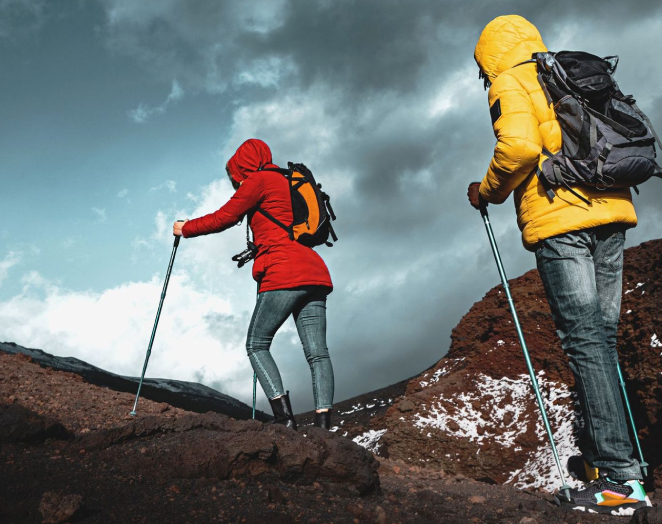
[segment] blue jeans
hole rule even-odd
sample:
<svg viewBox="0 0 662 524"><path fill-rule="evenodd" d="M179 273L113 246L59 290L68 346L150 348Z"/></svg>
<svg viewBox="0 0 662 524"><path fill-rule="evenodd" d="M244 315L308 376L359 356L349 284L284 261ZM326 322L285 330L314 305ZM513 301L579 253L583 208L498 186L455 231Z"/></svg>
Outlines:
<svg viewBox="0 0 662 524"><path fill-rule="evenodd" d="M571 369L574 375L585 425L579 440L579 447L587 464L605 471L614 480L642 479L638 461L634 457L621 395L617 370L618 356L616 351L617 331L620 314L625 227L617 223L564 234L542 241L536 251L536 260L563 349L569 357Z"/></svg>
<svg viewBox="0 0 662 524"><path fill-rule="evenodd" d="M250 362L267 397L271 399L285 394L279 370L269 350L275 334L289 316L293 315L299 336L302 342L305 356L311 370L315 409L330 409L333 403L334 385L334 375L326 341L326 299L329 289L322 286L306 286L301 288L269 291L259 293L257 302L249 328L246 346Z"/></svg>

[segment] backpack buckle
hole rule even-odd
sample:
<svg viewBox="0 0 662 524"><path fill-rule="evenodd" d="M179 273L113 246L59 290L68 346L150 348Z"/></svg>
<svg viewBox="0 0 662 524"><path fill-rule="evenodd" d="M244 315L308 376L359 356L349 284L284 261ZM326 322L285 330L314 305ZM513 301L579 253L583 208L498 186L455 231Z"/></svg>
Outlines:
<svg viewBox="0 0 662 524"><path fill-rule="evenodd" d="M548 73L552 71L555 61L553 54L548 52L543 52L539 53L534 53L533 57L536 61L540 69Z"/></svg>

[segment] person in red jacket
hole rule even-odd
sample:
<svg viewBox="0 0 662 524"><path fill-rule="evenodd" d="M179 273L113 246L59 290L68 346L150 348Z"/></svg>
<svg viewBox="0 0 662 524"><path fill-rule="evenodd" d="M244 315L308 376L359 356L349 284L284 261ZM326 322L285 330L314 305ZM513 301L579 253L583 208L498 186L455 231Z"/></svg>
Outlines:
<svg viewBox="0 0 662 524"><path fill-rule="evenodd" d="M246 346L249 359L274 412L275 422L297 429L288 393L284 389L278 368L269 350L275 334L289 316L293 315L311 372L316 413L316 425L329 430L334 388L334 376L326 341L326 298L333 288L329 272L322 258L312 249L290 239L286 231L257 210L259 207L284 224L292 224L293 217L289 182L281 173L267 170L279 168L272 161L272 154L266 143L257 139L249 139L240 146L226 165L226 170L236 192L230 200L217 211L196 219L174 222L173 234L189 238L223 231L238 224L246 215L258 250L253 264L253 277L258 283L258 299L249 327Z"/></svg>

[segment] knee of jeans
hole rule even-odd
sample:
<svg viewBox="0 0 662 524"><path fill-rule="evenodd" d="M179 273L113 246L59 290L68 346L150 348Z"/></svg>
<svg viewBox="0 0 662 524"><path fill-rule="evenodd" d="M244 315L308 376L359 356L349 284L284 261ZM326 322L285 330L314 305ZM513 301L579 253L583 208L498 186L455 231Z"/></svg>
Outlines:
<svg viewBox="0 0 662 524"><path fill-rule="evenodd" d="M601 305L602 315L606 323L611 324L617 324L619 320L620 316L620 303L614 301L610 303L602 303Z"/></svg>
<svg viewBox="0 0 662 524"><path fill-rule="evenodd" d="M306 360L310 365L328 360L330 359L328 348L324 348L312 353L306 352Z"/></svg>
<svg viewBox="0 0 662 524"><path fill-rule="evenodd" d="M246 345L246 351L249 356L261 351L267 351L270 349L271 339L262 339L258 337L247 338Z"/></svg>
<svg viewBox="0 0 662 524"><path fill-rule="evenodd" d="M566 314L570 316L577 322L584 322L594 317L598 320L602 318L601 304L598 296L590 293L578 293L567 306Z"/></svg>

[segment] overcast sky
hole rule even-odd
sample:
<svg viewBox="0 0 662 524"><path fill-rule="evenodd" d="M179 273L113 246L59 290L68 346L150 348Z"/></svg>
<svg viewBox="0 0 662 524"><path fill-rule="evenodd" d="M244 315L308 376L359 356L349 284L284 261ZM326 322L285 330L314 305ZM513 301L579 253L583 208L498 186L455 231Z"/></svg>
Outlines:
<svg viewBox="0 0 662 524"><path fill-rule="evenodd" d="M659 2L571 1L439 1L259 0L228 2L192 0L134 1L0 0L0 339L84 360L120 374L140 374L172 245L170 229L173 219L198 216L218 209L232 194L222 166L244 139L258 137L270 144L276 163L305 162L332 197L340 240L334 248L320 247L336 286L328 302L329 344L336 375L336 401L413 376L441 358L449 347L451 328L499 280L480 216L466 203L466 186L484 175L494 144L487 103L472 53L482 27L497 15L517 13L537 24L549 49L585 50L600 55L621 55L617 79L662 132L662 63L662 6ZM250 403L252 371L245 355L244 340L256 294L249 268L237 269L229 258L246 246L240 226L222 234L182 241L147 375L200 381ZM297 411L312 408L310 375L292 322L275 339L273 350ZM512 278L535 266L534 256L523 249L511 199L490 211L507 272ZM628 246L662 236L662 180L648 182L635 200L641 225L628 233ZM259 407L268 407L260 391Z"/></svg>

